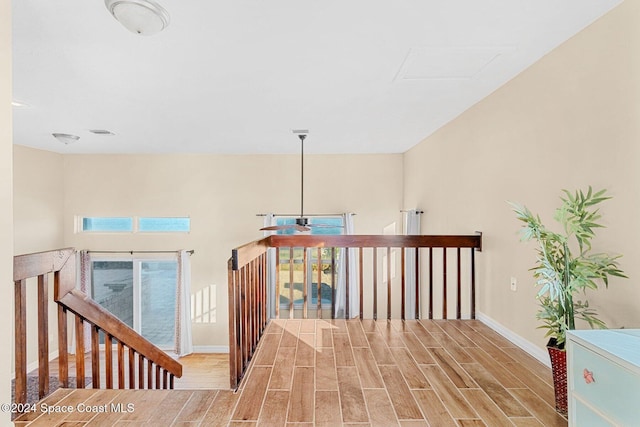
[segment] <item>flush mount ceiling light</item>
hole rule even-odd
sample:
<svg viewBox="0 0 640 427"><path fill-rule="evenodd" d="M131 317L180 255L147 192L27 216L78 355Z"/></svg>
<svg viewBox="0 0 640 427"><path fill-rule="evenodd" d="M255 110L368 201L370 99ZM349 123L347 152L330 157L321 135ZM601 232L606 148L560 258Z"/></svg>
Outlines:
<svg viewBox="0 0 640 427"><path fill-rule="evenodd" d="M72 144L73 143L79 140L79 136L70 134L60 133L52 133L52 136L58 140L66 145Z"/></svg>
<svg viewBox="0 0 640 427"><path fill-rule="evenodd" d="M105 4L110 13L126 28L133 33L143 35L152 35L158 33L168 26L169 22L169 15L167 11L154 1L150 0L105 0Z"/></svg>

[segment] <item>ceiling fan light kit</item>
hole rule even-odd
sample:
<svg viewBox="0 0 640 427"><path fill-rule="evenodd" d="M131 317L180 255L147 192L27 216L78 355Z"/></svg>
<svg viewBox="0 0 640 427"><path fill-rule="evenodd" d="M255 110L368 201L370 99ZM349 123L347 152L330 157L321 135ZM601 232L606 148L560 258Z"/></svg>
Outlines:
<svg viewBox="0 0 640 427"><path fill-rule="evenodd" d="M114 18L130 31L136 34L145 35L150 35L157 34L169 25L169 14L165 9L153 0L105 0L105 5Z"/></svg>

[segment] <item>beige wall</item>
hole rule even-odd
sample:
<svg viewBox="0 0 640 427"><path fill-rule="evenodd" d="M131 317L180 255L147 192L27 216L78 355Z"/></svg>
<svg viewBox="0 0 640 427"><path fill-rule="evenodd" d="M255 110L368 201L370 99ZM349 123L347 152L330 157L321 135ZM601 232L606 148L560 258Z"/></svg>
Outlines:
<svg viewBox="0 0 640 427"><path fill-rule="evenodd" d="M14 244L14 254L22 254L48 250L64 247L64 216L63 156L59 154L15 145L13 154L16 167L13 172L14 186L14 231L16 238Z"/></svg>
<svg viewBox="0 0 640 427"><path fill-rule="evenodd" d="M257 212L298 213L300 208L299 175L299 155L232 156L212 155L64 155L64 244L80 249L107 250L158 250L195 249L192 259L192 289L194 293L207 286L215 285L218 321L214 324L194 324L194 346L228 346L227 299L227 264L232 248L261 237L262 218L256 216ZM390 223L399 222L402 196L402 155L377 155L327 156L305 155L305 212L310 213L338 213L348 211L357 213L355 221L356 232L362 234L380 233ZM188 234L136 234L118 235L74 233L73 215L95 215L154 216L189 215L192 221L192 231Z"/></svg>
<svg viewBox="0 0 640 427"><path fill-rule="evenodd" d="M595 249L623 253L622 265L630 280L614 279L608 290L596 293L590 298L610 327L640 327L640 266L637 261L640 251L635 239L640 235L640 47L640 2L626 1L621 5L405 154L404 158L405 202L425 209L423 233L465 233L480 229L485 233L484 250L478 259L480 284L479 311L528 340L544 346L543 331L537 330L535 292L529 268L534 262L534 245L520 243L516 234L519 226L506 200L522 202L548 222L558 204L561 189L606 188L614 198L601 209L607 228L599 231ZM509 290L510 276L516 277L519 285L516 293Z"/></svg>
<svg viewBox="0 0 640 427"><path fill-rule="evenodd" d="M12 99L11 52L11 0L0 0L0 233L2 237L0 241L0 282L6 286L0 286L0 312L3 316L1 322L5 325L12 325L12 308L13 294L11 284L13 277L13 218L12 195L12 122L11 97ZM5 343L0 350L0 360L5 362L0 364L0 403L10 403L11 364L7 363L11 360L11 346L5 344L13 341L13 327L6 327L0 329L0 342ZM0 414L0 425L12 425L9 414L4 412Z"/></svg>

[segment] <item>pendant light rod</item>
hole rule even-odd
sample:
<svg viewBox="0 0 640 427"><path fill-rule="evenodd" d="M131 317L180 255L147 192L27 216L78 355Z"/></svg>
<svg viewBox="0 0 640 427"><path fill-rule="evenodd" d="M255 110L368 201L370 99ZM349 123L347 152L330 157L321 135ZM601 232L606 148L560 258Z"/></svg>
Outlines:
<svg viewBox="0 0 640 427"><path fill-rule="evenodd" d="M304 141L307 135L305 134L300 134L297 136L299 136L301 143L301 200L300 217L302 218L304 215L304 208L303 210L304 202Z"/></svg>

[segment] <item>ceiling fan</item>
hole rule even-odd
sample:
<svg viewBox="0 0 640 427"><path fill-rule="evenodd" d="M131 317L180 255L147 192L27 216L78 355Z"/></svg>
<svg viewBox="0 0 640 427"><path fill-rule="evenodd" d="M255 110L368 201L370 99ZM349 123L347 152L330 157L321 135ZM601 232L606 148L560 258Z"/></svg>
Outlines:
<svg viewBox="0 0 640 427"><path fill-rule="evenodd" d="M304 217L304 141L308 134L308 130L293 130L293 133L297 135L301 143L301 183L300 187L301 191L300 202L300 217L295 218L295 224L288 224L269 226L261 228L260 231L269 231L288 230L292 229L301 232L311 231L311 227L330 227L335 228L335 225L316 224L310 224L308 218Z"/></svg>

